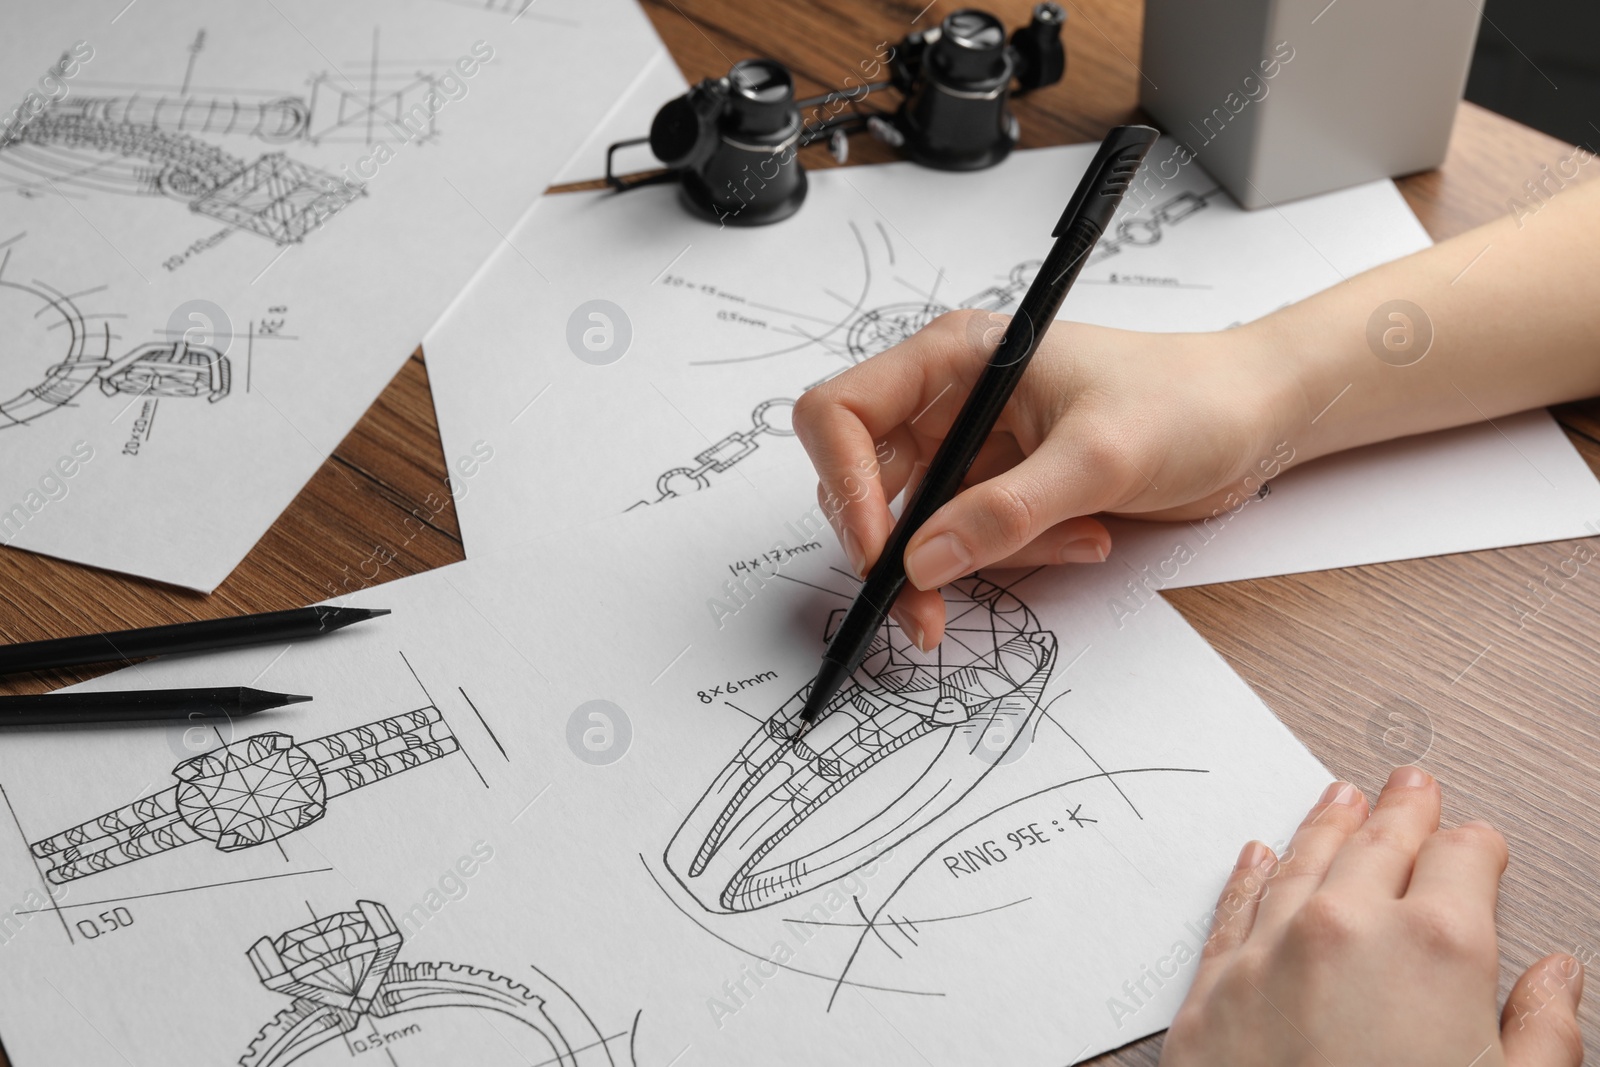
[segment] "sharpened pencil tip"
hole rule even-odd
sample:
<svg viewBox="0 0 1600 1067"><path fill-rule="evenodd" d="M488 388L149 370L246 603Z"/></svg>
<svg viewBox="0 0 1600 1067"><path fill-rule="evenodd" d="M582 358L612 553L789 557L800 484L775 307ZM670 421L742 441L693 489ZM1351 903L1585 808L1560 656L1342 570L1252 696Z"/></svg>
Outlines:
<svg viewBox="0 0 1600 1067"><path fill-rule="evenodd" d="M286 705L312 701L314 698L309 695L298 695L284 694L281 698L282 704Z"/></svg>
<svg viewBox="0 0 1600 1067"><path fill-rule="evenodd" d="M324 632L332 631L391 613L391 609L344 606L324 606L314 609L319 612Z"/></svg>

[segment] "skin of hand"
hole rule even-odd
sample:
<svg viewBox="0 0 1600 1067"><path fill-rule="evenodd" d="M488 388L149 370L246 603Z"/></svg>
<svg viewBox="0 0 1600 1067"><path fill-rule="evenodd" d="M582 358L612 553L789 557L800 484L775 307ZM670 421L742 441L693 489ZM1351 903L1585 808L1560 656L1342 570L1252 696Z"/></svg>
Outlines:
<svg viewBox="0 0 1600 1067"><path fill-rule="evenodd" d="M1591 284L1600 274L1600 180L1560 190L1532 217L1505 218L1359 276L1243 327L1219 333L1149 334L1061 321L1051 327L959 494L931 517L910 542L904 560L909 580L892 613L908 635L926 650L940 642L945 615L939 586L983 567L1101 562L1113 547L1097 512L1157 520L1203 518L1238 506L1289 465L1372 442L1490 419L1527 408L1600 394L1600 307ZM819 497L854 568L863 574L876 560L893 525L889 504L928 464L1005 329L1007 317L978 310L944 314L917 335L804 393L795 409L795 428L819 473ZM1392 309L1398 299L1421 311Z"/></svg>
<svg viewBox="0 0 1600 1067"><path fill-rule="evenodd" d="M1259 841L1246 845L1225 887L1190 990L1163 1043L1161 1067L1317 1067L1380 1064L1390 1067L1576 1067L1584 1060L1581 1031L1576 1019L1585 973L1576 958L1562 954L1549 955L1519 976L1502 1010L1497 1010L1498 951L1494 917L1499 883L1508 859L1501 835L1482 821L1440 830L1440 786L1415 765L1396 768L1369 815L1366 798L1351 784L1335 781L1307 817L1280 858Z"/></svg>

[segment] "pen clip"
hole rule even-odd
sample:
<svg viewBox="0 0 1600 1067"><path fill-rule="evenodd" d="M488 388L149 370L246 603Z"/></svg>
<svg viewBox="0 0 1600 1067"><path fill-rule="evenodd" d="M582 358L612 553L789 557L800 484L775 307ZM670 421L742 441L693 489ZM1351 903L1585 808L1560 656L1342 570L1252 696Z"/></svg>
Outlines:
<svg viewBox="0 0 1600 1067"><path fill-rule="evenodd" d="M1158 130L1146 125L1122 125L1111 130L1104 139L1052 233L1052 238L1059 238L1076 218L1082 217L1095 224L1099 232L1104 231L1144 158L1159 136ZM1093 198L1104 198L1099 204Z"/></svg>

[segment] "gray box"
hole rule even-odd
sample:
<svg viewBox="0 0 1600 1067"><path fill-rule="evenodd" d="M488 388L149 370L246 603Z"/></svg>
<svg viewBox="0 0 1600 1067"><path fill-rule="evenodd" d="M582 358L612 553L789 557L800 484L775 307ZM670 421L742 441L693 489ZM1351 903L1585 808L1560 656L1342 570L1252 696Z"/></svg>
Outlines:
<svg viewBox="0 0 1600 1067"><path fill-rule="evenodd" d="M1202 166L1248 208L1257 208L1378 179L1430 169L1443 162L1478 31L1480 8L1460 0L1146 0L1140 102L1165 130L1186 144Z"/></svg>

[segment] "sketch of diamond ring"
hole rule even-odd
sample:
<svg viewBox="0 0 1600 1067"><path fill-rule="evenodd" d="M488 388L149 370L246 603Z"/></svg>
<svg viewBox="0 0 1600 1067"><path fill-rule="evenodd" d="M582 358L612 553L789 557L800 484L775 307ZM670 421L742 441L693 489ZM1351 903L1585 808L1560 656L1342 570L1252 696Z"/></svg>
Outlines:
<svg viewBox="0 0 1600 1067"><path fill-rule="evenodd" d="M31 305L36 300L35 318L47 315L65 347L61 360L47 368L40 382L9 399L0 400L0 429L24 424L73 403L90 385L97 384L101 392L109 396L125 394L158 398L204 396L213 403L228 396L232 376L228 359L212 347L176 341L142 343L121 357L112 358L110 327L103 323L96 331L69 296L39 281L32 284L0 281L0 302L13 296Z"/></svg>
<svg viewBox="0 0 1600 1067"><path fill-rule="evenodd" d="M795 693L730 760L675 833L664 854L665 865L702 906L712 912L742 912L768 906L838 879L869 863L949 809L1004 760L973 757L990 728L1004 722L1009 745L1017 745L1035 722L1056 655L1056 639L1013 594L980 577L959 580L945 589L949 616L944 643L932 653L920 653L892 621L880 631L861 667L829 705L824 717L801 738L799 718L810 684ZM829 632L845 613L836 610L829 621Z"/></svg>
<svg viewBox="0 0 1600 1067"><path fill-rule="evenodd" d="M322 819L329 799L455 752L459 746L437 708L429 706L301 743L280 732L259 733L181 762L172 771L180 784L31 844L32 854L51 863L46 875L52 883L61 884L204 839L226 853L280 839Z"/></svg>
<svg viewBox="0 0 1600 1067"><path fill-rule="evenodd" d="M484 969L445 962L396 963L403 937L386 907L373 901L356 901L356 910L325 916L275 937L262 937L247 952L261 982L267 989L293 997L295 1001L263 1027L239 1061L239 1067L284 1067L326 1042L349 1037L359 1039L358 1027L363 1018L388 1018L408 1012L456 1007L490 1011L513 1018L536 1032L552 1055L541 1062L554 1067L613 1067L614 1061L587 1013L556 983L537 971L526 983Z"/></svg>

